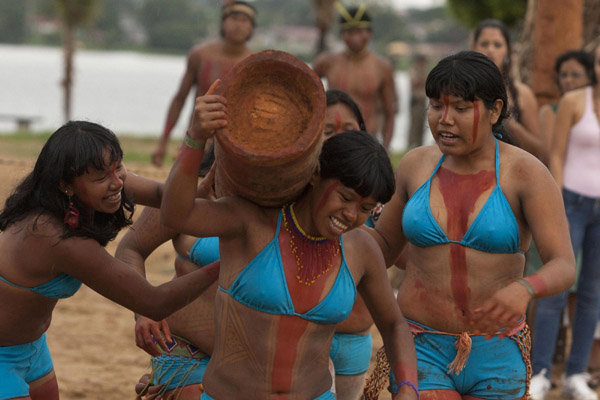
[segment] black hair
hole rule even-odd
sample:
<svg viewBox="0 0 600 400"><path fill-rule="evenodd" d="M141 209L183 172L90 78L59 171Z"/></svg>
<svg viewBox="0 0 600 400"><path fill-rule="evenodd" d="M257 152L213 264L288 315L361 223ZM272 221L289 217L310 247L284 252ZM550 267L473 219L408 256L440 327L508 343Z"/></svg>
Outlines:
<svg viewBox="0 0 600 400"><path fill-rule="evenodd" d="M319 158L320 166L320 178L325 179L338 179L343 185L356 191L360 196L365 197L372 195L377 202L387 203L393 195L395 188L394 172L388 155L385 149L374 137L363 131L351 130L333 136L324 142Z"/></svg>
<svg viewBox="0 0 600 400"><path fill-rule="evenodd" d="M513 143L507 132L503 128L503 120L508 117L507 95L505 82L499 69L491 59L480 53L473 51L463 51L444 58L429 73L426 80L425 89L427 97L431 99L440 99L444 93L460 97L467 101L473 101L477 98L481 99L487 109L493 109L498 98L504 102L497 123L492 127L495 134L501 134L501 140L509 143Z"/></svg>
<svg viewBox="0 0 600 400"><path fill-rule="evenodd" d="M52 216L62 222L70 200L61 187L62 183L72 184L75 178L81 176L91 168L102 170L106 168L105 159L108 151L109 165L122 159L123 153L118 140L114 133L101 125L84 121L70 121L53 133L43 147L32 172L24 178L5 202L5 207L0 216L0 230L4 231L11 225L34 213ZM115 237L122 228L132 223L133 203L122 190L121 206L114 214L108 214L96 211L92 213L80 212L78 228L70 228L65 225L65 230L60 239L76 236L94 239L103 246ZM75 196L72 200L76 208L85 212L86 207ZM32 228L36 229L37 217Z"/></svg>
<svg viewBox="0 0 600 400"><path fill-rule="evenodd" d="M560 69L563 63L569 60L574 60L584 67L586 74L592 85L597 83L594 68L594 59L593 55L583 50L570 50L558 56L555 62L554 69L556 75L557 81L560 71Z"/></svg>
<svg viewBox="0 0 600 400"><path fill-rule="evenodd" d="M347 106L353 113L356 118L357 122L361 131L366 131L366 127L365 122L359 107L355 101L345 92L340 90L334 89L330 89L326 91L326 102L327 106L333 105L341 103Z"/></svg>
<svg viewBox="0 0 600 400"><path fill-rule="evenodd" d="M221 18L220 35L223 39L225 36L223 28L223 23L226 18L234 14L240 14L247 15L250 19L252 23L253 31L256 26L256 17L257 11L255 7L251 4L245 1L240 0L236 0L230 4L226 4L222 6L221 11ZM233 11L226 14L226 10L233 5L237 5L235 4L243 5L248 7L254 11L255 15L253 18L242 12L238 11ZM254 32L252 31L246 40L247 42L252 37Z"/></svg>
<svg viewBox="0 0 600 400"><path fill-rule="evenodd" d="M357 22L361 21L364 22L372 22L371 16L370 15L367 10L364 10L363 13L360 18ZM353 18L355 17L360 8L355 6L352 6L352 7L345 8L349 15ZM341 30L343 31L350 28L344 28L343 25L349 22L344 16L345 15L340 15L338 20L340 25L341 25ZM365 29L372 30L371 25L370 24L368 25L370 26Z"/></svg>
<svg viewBox="0 0 600 400"><path fill-rule="evenodd" d="M521 112L519 104L518 93L511 74L512 66L512 58L511 60L512 49L510 33L507 27L500 20L494 19L485 19L478 24L473 33L474 43L476 43L479 37L485 28L491 28L498 29L501 33L506 43L507 49L507 55L502 64L501 72L506 82L505 82L513 102L513 109L511 112L515 120L519 121Z"/></svg>

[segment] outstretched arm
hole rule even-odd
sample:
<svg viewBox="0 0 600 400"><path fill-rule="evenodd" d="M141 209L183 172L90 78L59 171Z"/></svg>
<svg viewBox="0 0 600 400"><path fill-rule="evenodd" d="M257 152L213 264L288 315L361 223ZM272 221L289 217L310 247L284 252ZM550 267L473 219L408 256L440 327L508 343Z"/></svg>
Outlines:
<svg viewBox="0 0 600 400"><path fill-rule="evenodd" d="M182 79L179 87L169 106L166 120L162 135L157 146L152 156L152 163L157 166L161 166L164 160L167 144L172 130L177 122L186 99L193 85L196 84L196 72L199 62L200 64L199 55L196 49L192 49L188 56L186 70Z"/></svg>
<svg viewBox="0 0 600 400"><path fill-rule="evenodd" d="M533 298L547 297L566 291L575 281L575 261L569 235L568 225L560 192L548 170L539 161L531 159L531 162L522 162L508 173L515 176L519 183L519 197L524 220L531 231L541 258L544 264L535 274L524 277L518 276L506 286L498 291L478 309L474 310L473 324L480 332L488 332L490 337L500 329L505 328L502 338L524 315L529 301Z"/></svg>
<svg viewBox="0 0 600 400"><path fill-rule="evenodd" d="M363 232L358 232L364 237L361 241L360 255L364 266L364 274L359 283L358 288L383 339L386 355L397 382L410 382L410 384L400 385L398 394L394 399L417 399L416 389L418 384L416 353L412 334L394 297L387 275L382 254L375 241Z"/></svg>
<svg viewBox="0 0 600 400"><path fill-rule="evenodd" d="M120 241L115 253L115 257L130 265L141 275L145 277L145 261L150 254L162 244L176 237L178 233L160 224L160 213L158 209L146 207L130 229ZM160 346L165 351L169 351L165 341L172 342L169 326L165 320L158 321L136 314L136 320L135 333L136 345L152 356L159 356L160 352L156 346Z"/></svg>

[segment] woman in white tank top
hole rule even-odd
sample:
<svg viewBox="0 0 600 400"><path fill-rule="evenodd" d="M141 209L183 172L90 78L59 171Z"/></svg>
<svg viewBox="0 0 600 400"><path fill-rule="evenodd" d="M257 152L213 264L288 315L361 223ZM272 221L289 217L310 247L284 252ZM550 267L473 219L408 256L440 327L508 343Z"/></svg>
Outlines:
<svg viewBox="0 0 600 400"><path fill-rule="evenodd" d="M585 372L593 342L594 332L600 311L600 127L598 116L600 109L600 48L594 51L594 73L592 85L566 93L560 102L553 137L550 162L550 169L558 184L563 190L563 196L574 253L581 252L582 260L577 293L577 302L573 326L571 349L567 365L563 389L564 394L573 398L594 400L598 399L597 394L589 388ZM534 336L532 350L533 378L530 386L532 399L543 399L550 386L549 378L551 374L553 351L560 322L561 310L565 307L568 291L558 295L540 300L536 312L534 332L544 332Z"/></svg>

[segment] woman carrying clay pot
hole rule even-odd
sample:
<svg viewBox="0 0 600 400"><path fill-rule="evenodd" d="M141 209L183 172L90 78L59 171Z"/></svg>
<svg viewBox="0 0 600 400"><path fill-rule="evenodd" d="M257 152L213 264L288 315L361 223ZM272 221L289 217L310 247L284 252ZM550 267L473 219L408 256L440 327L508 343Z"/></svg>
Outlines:
<svg viewBox="0 0 600 400"><path fill-rule="evenodd" d="M355 229L363 224L375 206L388 201L393 192L393 173L385 149L365 132L351 131L335 136L324 143L318 168L305 191L294 201L279 208L262 207L239 197L225 197L215 201L195 199L197 172L203 152L202 142L212 136L216 129L227 127L225 98L214 94L214 84L206 95L197 99L192 126L181 156L174 165L167 182L161 212L162 222L180 232L200 237L218 236L221 255L221 270L215 304L215 347L204 376L204 399L222 399L231 398L262 399L275 396L308 399L333 399L329 360L330 343L336 324L347 318L355 301L357 288L363 297L384 340L393 371L398 374L402 384L396 399L417 399L415 358L411 334L394 300L378 245L365 231Z"/></svg>

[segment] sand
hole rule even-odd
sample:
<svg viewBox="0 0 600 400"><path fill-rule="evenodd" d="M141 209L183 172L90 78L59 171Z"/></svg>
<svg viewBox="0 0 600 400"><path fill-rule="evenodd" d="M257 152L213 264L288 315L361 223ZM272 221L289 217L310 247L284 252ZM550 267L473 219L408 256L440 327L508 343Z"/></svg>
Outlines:
<svg viewBox="0 0 600 400"><path fill-rule="evenodd" d="M135 399L134 386L141 375L149 370L149 356L144 352L135 346L133 313L126 309L102 297L84 285L75 296L59 301L54 313L52 323L47 334L49 347L53 358L62 400L89 399ZM32 168L34 160L27 158L15 158L3 152L0 140L0 200L3 204L6 197L23 176ZM148 279L154 284L162 283L172 276L172 264L175 254L170 243L165 243L148 258L147 267ZM147 166L129 164L129 169L158 180L165 179L168 171ZM374 346L377 350L381 345L381 339L377 331L373 328ZM560 399L560 389L553 389L547 400ZM113 254L122 232L115 242L109 244L107 250ZM379 398L383 400L391 399L389 394L385 393ZM141 207L135 213L141 212Z"/></svg>

